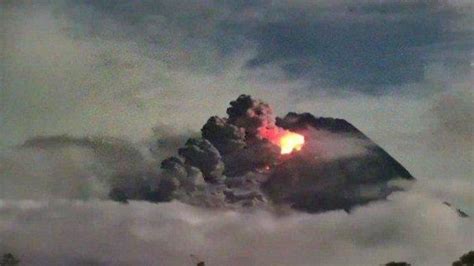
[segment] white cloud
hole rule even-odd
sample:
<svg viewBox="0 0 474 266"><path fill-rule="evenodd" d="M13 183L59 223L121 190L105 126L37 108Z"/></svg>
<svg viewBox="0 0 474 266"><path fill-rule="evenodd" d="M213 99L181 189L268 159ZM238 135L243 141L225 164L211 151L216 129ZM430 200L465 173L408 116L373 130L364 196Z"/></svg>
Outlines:
<svg viewBox="0 0 474 266"><path fill-rule="evenodd" d="M473 94L457 93L457 88L449 89L445 95L436 95L432 98L410 98L391 95L376 98L357 94L346 98L324 95L303 98L292 90L308 85L283 79L280 70L269 67L261 72L247 73L241 68L248 56L245 52L222 63L220 71L211 74L178 66L189 57L206 67L210 60L220 60L213 55L203 56L184 54L177 50L172 55L177 61L171 64L162 58L147 56L140 50L142 42L86 38L77 39L69 34L76 25L42 8L14 8L2 13L1 22L5 25L8 41L2 55L4 76L1 85L0 146L16 144L36 135L69 133L78 136L93 134L119 136L140 140L152 134L152 128L158 124L170 126L178 132L199 129L210 115L224 115L228 102L242 93L249 93L270 103L281 116L289 111L311 112L317 116L331 116L345 118L371 137L411 171L420 181L410 192L393 195L389 201L376 203L357 209L353 213L333 212L316 215L296 213L281 216L262 211L244 213L198 209L176 202L158 205L141 202L122 205L105 200L107 169L99 169L105 176L90 177L97 173L97 160L89 149L74 149L35 153L26 152L1 154L0 171L0 252L12 252L28 265L100 264L111 265L192 265L191 253L213 265L376 265L394 260L405 260L415 265L447 265L474 246L474 225L471 219L462 219L440 202L447 200L470 213L474 213L472 173L472 140L463 141L465 134L449 134L453 127L445 128L440 125L453 122L455 128L472 120L463 107ZM434 74L427 73L428 82L411 86L442 86L456 82L450 78L437 81L444 69L436 69ZM433 103L453 93L455 101L454 109L441 103L441 112L432 112ZM122 28L113 21L104 20L104 28L116 32ZM273 75L278 84L261 79ZM146 29L151 35L160 30L152 27ZM470 88L473 81L465 81L460 85ZM73 201L85 197L91 201Z"/></svg>
<svg viewBox="0 0 474 266"><path fill-rule="evenodd" d="M417 265L448 265L474 245L474 224L472 219L463 219L437 199L426 193L399 193L392 195L388 201L375 203L356 209L351 215L340 211L316 215L297 213L278 215L263 211L240 212L199 209L175 202L156 205L143 202L131 202L128 206L106 201L79 202L75 201L0 201L0 250L13 252L28 265L58 265L94 262L100 265L150 265L155 264L178 265L194 265L189 254L194 254L210 265L341 265L349 263L353 265L377 265L394 260L404 260Z"/></svg>
<svg viewBox="0 0 474 266"><path fill-rule="evenodd" d="M64 198L69 199L86 199L93 198L106 199L110 189L110 184L109 179L114 170L109 166L105 165L104 162L96 157L92 150L83 148L71 147L67 147L60 149L46 149L42 150L26 149L22 149L0 154L0 199L29 199L31 200Z"/></svg>

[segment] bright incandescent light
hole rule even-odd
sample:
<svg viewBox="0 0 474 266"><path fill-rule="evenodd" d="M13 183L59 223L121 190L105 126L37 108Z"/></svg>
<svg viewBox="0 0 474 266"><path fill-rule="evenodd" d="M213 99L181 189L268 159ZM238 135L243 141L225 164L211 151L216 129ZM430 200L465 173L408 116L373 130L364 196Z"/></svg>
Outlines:
<svg viewBox="0 0 474 266"><path fill-rule="evenodd" d="M260 136L268 140L274 144L280 147L280 154L289 154L293 152L293 151L297 151L301 150L305 142L304 136L278 127L272 127L270 128L261 128L259 131Z"/></svg>
<svg viewBox="0 0 474 266"><path fill-rule="evenodd" d="M299 134L292 132L287 131L285 134L280 137L279 141L279 145L281 149L281 154L289 154L295 150L297 151L301 150L302 146L303 146L305 141L303 136Z"/></svg>

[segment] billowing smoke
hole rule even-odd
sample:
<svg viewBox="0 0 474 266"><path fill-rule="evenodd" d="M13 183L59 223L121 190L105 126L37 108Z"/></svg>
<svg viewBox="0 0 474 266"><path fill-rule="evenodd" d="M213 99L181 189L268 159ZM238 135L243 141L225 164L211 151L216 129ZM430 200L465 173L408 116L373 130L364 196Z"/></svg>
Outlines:
<svg viewBox="0 0 474 266"><path fill-rule="evenodd" d="M233 151L244 148L246 145L245 138L246 134L244 128L239 128L238 126L228 123L227 119L221 118L217 116L212 116L202 128L202 137L208 140L223 154L227 154Z"/></svg>
<svg viewBox="0 0 474 266"><path fill-rule="evenodd" d="M179 149L179 154L185 159L185 163L189 165L194 166L200 169L203 173L204 177L208 182L213 183L221 181L222 177L223 177L224 167L221 156L219 152L208 140L204 139L200 140L196 139L189 139L186 143L184 148Z"/></svg>
<svg viewBox="0 0 474 266"><path fill-rule="evenodd" d="M160 156L147 156L147 147L114 138L57 136L34 138L2 155L1 162L2 184L0 192L0 252L12 252L26 265L149 265L157 262L169 265L194 265L196 259L210 265L342 265L350 257L353 265L379 265L391 261L406 261L418 265L448 265L473 246L471 213L458 208L449 201L461 198L466 202L472 201L472 183L452 183L461 189L419 181L413 186L413 178L405 168L351 124L341 119L317 118L310 114L290 113L282 118L272 119L270 106L248 96L242 96L231 106L240 110L240 115L233 114L233 119L212 116L201 129L201 137L191 136L172 156L160 161ZM301 149L282 155L279 146L260 135L263 127L292 132L304 136L306 141ZM48 245L34 244L49 238ZM262 106L266 108L265 115L258 115ZM302 213L294 210L311 211L319 214ZM235 103L240 102L250 109L246 110ZM165 139L145 143L166 143ZM410 187L408 192L397 192Z"/></svg>
<svg viewBox="0 0 474 266"><path fill-rule="evenodd" d="M107 196L115 201L143 200L155 202L178 200L197 206L231 207L254 206L269 208L286 206L311 212L318 212L337 209L351 210L354 206L385 198L392 192L403 188L389 184L397 178L413 180L409 172L382 149L349 123L342 119L317 118L307 113L302 114L290 113L283 118L275 118L269 105L248 95L242 95L230 103L226 118L210 117L201 130L201 137L190 137L174 156L158 161L156 156L146 157L139 146L113 138L97 137L76 138L68 136L38 137L27 141L19 148L32 150L41 157L46 152L56 152L60 157L65 148L80 149L93 155L89 159L96 168L79 171L73 170L68 179L91 185L89 193L93 199L101 187L99 198L104 198L104 190ZM307 140L300 147L285 154L279 140L283 139L288 132ZM40 172L42 176L56 176L64 184L64 172ZM10 166L12 176L19 175L20 166ZM86 164L81 158L75 164ZM75 191L71 198L80 198ZM72 169L67 164L64 169ZM59 193L63 198L69 196ZM4 187L10 187L8 181ZM5 189L4 195L10 194Z"/></svg>
<svg viewBox="0 0 474 266"><path fill-rule="evenodd" d="M461 94L455 91L460 78L473 76L470 44L472 1L326 1L262 1L126 1L0 1L1 42L0 95L0 254L12 253L25 265L195 265L198 260L210 265L381 265L390 261L406 261L414 265L449 265L473 247L473 218L459 216L474 214L472 172L472 78L468 79ZM268 101L277 115L292 110L330 117L344 117L371 138L356 133L346 121L295 113L275 120L267 104L246 96L236 100L235 119L225 113L227 101L244 92ZM306 137L300 151L281 156L278 139L287 130ZM382 146L418 179L413 185L409 174L370 139ZM412 186L408 191L394 192L407 184ZM178 148L188 150L186 158L180 155ZM222 115L213 117L198 131L210 115ZM394 180L395 175L410 179Z"/></svg>
<svg viewBox="0 0 474 266"><path fill-rule="evenodd" d="M214 116L208 119L201 130L201 137L191 137L172 156L160 161L160 156L147 156L143 152L144 148L116 138L96 137L79 138L68 136L36 137L27 141L13 152L17 158L6 160L3 172L7 174L3 185L2 196L7 198L13 194L41 198L109 198L121 202L132 200L143 200L155 202L178 200L197 206L228 207L261 207L270 208L287 206L313 212L336 209L348 210L357 205L384 198L396 188L387 185L393 178L411 178L410 174L392 158L351 125L343 120L317 119L311 115L290 113L286 117L276 119L269 105L248 95L242 95L231 102L225 118ZM301 150L281 155L282 148L276 140L289 129L294 134L299 134L307 139ZM21 176L26 180L34 180L36 194L15 183L14 176ZM34 169L20 162L30 162L20 154L42 158L38 163L44 169ZM79 155L71 157L71 152Z"/></svg>
<svg viewBox="0 0 474 266"><path fill-rule="evenodd" d="M182 148L178 149L177 154L162 161L147 163L156 166L150 171L141 171L141 177L132 189L113 186L110 195L114 200L125 201L131 199L146 200L156 202L170 201L174 199L198 206L229 207L257 207L274 208L289 207L311 212L318 212L337 209L351 210L354 206L385 198L391 193L406 187L394 185L393 181L400 178L410 180L414 179L410 173L387 153L356 128L344 120L328 118L317 118L307 113L302 114L290 113L283 118L275 118L269 105L248 95L242 95L232 102L227 110L228 117L211 116L201 130L201 137L193 137L188 139ZM306 140L298 149L283 153L283 146L279 146L280 142L288 133L296 135ZM158 163L161 169L157 170Z"/></svg>
<svg viewBox="0 0 474 266"><path fill-rule="evenodd" d="M234 101L230 103L231 107L228 108L227 111L229 123L233 124L239 127L244 128L246 133L249 138L257 137L259 129L263 128L274 127L274 117L273 112L269 105L259 100L252 99L249 95L241 95Z"/></svg>

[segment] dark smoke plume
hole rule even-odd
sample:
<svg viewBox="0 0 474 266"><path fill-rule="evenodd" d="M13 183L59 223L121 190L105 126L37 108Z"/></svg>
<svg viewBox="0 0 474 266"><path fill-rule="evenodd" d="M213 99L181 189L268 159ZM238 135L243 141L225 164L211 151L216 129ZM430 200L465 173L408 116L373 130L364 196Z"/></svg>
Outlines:
<svg viewBox="0 0 474 266"><path fill-rule="evenodd" d="M386 198L391 193L405 188L396 184L398 179L413 180L411 174L386 152L355 127L343 119L317 118L308 113L289 113L283 118L275 118L269 105L248 95L240 95L227 110L228 117L223 118L216 116L210 117L201 129L201 136L189 138L175 155L158 162L160 149L155 149L152 158L146 158L135 145L122 140L100 137L77 138L68 136L39 137L26 141L20 148L43 150L76 147L92 150L97 159L110 170L97 173L109 189L108 198L125 203L131 200L143 200L155 202L178 200L192 205L212 207L260 207L269 208L286 206L310 212L318 212L337 209L351 210L355 206ZM305 142L301 150L281 155L277 140L284 132L293 132L304 136ZM169 154L168 147L163 153Z"/></svg>
<svg viewBox="0 0 474 266"><path fill-rule="evenodd" d="M222 158L219 152L208 140L204 139L189 139L186 143L184 148L179 148L178 153L185 159L185 163L189 165L194 166L200 169L203 173L205 180L209 182L214 183L221 181L224 170L224 163L222 162Z"/></svg>
<svg viewBox="0 0 474 266"><path fill-rule="evenodd" d="M180 187L170 186L170 189L188 192L175 194L178 199L198 205L202 202L213 202L211 206L260 206L283 205L311 212L339 209L349 210L355 206L372 201L386 198L391 192L403 189L391 182L400 178L410 180L414 179L410 173L394 159L355 127L343 119L317 118L307 113L300 114L290 113L283 118L275 118L269 105L248 95L240 95L227 110L228 118L211 117L201 129L202 139L191 138L177 153L183 158L171 157L162 162L163 176L176 179ZM305 136L306 141L302 150L284 156L280 154L280 148L260 133L272 130L279 131L289 130ZM200 186L196 186L193 176L199 176L200 172L206 182Z"/></svg>

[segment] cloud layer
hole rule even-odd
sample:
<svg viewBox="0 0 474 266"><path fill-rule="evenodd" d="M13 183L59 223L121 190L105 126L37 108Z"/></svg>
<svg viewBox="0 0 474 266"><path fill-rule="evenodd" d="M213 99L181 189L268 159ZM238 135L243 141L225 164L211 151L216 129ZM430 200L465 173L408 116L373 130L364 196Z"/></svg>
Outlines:
<svg viewBox="0 0 474 266"><path fill-rule="evenodd" d="M263 211L244 213L229 211L209 211L188 206L175 202L156 205L142 202L131 202L128 206L112 202L42 201L0 201L0 250L8 250L19 256L26 265L147 265L159 263L170 265L193 265L192 254L212 265L341 265L350 260L352 265L377 265L394 260L404 260L417 265L447 265L474 245L472 237L474 226L472 219L461 218L452 210L425 192L396 193L386 202L380 202L356 209L353 213L336 212L314 215L295 213L280 216Z"/></svg>
<svg viewBox="0 0 474 266"><path fill-rule="evenodd" d="M472 219L463 219L441 202L448 201L470 214L474 214L472 139L472 100L472 1L364 1L357 5L350 1L211 1L160 1L122 2L104 1L5 1L0 4L1 41L0 98L0 253L13 252L27 265L147 265L161 263L168 265L193 265L192 254L212 265L342 265L373 265L404 260L416 265L448 265L474 246ZM292 213L209 211L174 202L158 205L140 202L123 205L105 200L110 179L121 165L132 166L134 160L117 162L112 155L76 145L50 149L19 149L11 147L35 136L68 134L79 139L89 135L103 135L123 138L135 142L131 146L147 155L148 144L153 143L153 156L159 160L167 156L197 131L210 115L224 114L228 102L244 92L274 105L278 116L293 111L345 118L383 147L413 173L419 181L411 191L392 195L389 200L358 208L353 213L333 212L316 215Z"/></svg>
<svg viewBox="0 0 474 266"><path fill-rule="evenodd" d="M333 94L361 98L366 103L372 99L366 95L395 96L408 94L410 98L446 92L454 81L469 75L472 70L472 17L469 12L473 8L471 1L415 1L411 2L365 1L356 6L349 1L309 1L239 2L146 1L135 3L108 1L66 1L42 2L7 1L3 6L9 11L2 13L4 48L2 52L2 108L1 146L16 144L36 135L59 134L67 133L77 136L92 134L110 135L138 140L151 135L151 128L160 125L181 131L199 127L211 113L223 113L226 103L244 92L263 99L278 108L277 113L282 115L309 99L316 105L330 100ZM331 116L347 116L351 114L333 109ZM334 107L344 108L345 102L337 97ZM404 112L403 108L395 108L394 112Z"/></svg>

